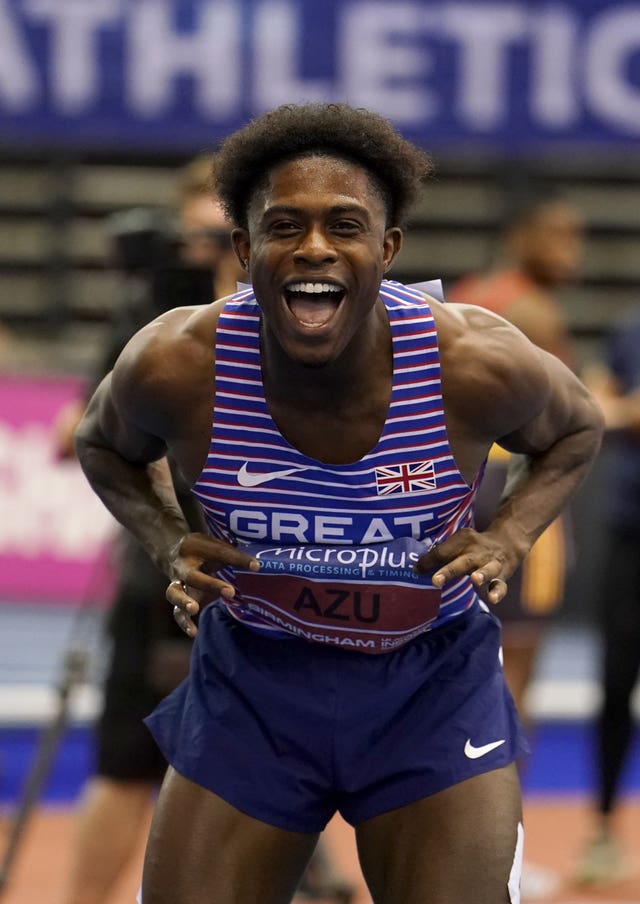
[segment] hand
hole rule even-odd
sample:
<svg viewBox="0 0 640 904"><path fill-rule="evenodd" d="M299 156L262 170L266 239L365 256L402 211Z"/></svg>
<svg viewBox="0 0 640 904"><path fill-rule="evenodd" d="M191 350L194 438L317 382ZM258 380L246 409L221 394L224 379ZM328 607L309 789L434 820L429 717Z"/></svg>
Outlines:
<svg viewBox="0 0 640 904"><path fill-rule="evenodd" d="M468 574L478 594L486 601L494 605L500 602L507 593L506 579L514 571L507 566L504 548L494 540L488 532L480 533L470 528L463 528L442 542L434 545L416 562L416 570L419 574L433 571L432 582L438 588L463 575Z"/></svg>
<svg viewBox="0 0 640 904"><path fill-rule="evenodd" d="M256 571L261 567L259 561L237 547L225 541L218 540L201 533L192 533L184 536L177 545L173 553L170 564L170 571L175 576L166 592L166 598L174 607L174 618L181 629L189 636L195 637L197 629L193 619L200 611L201 606L220 596L232 599L236 591L231 585L211 575L227 565L249 570Z"/></svg>

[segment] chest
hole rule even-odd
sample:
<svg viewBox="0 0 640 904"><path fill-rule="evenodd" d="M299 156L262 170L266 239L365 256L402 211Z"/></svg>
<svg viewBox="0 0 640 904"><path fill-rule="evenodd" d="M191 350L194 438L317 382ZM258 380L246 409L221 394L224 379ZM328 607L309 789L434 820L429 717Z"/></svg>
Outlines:
<svg viewBox="0 0 640 904"><path fill-rule="evenodd" d="M450 455L441 405L429 409L402 398L387 405L372 405L359 420L354 410L339 409L334 416L322 410L305 415L291 406L279 407L275 418L261 395L233 399L224 391L217 391L210 445L205 466L194 490L208 514L211 528L246 541L285 544L371 544L408 536L419 541L444 528L453 513L465 510L472 494Z"/></svg>
<svg viewBox="0 0 640 904"><path fill-rule="evenodd" d="M348 464L362 459L377 446L384 431L389 411L390 384L379 392L373 389L369 398L328 407L316 405L311 402L304 404L280 404L271 402L267 404L268 411L277 429L291 446L308 457L327 464Z"/></svg>

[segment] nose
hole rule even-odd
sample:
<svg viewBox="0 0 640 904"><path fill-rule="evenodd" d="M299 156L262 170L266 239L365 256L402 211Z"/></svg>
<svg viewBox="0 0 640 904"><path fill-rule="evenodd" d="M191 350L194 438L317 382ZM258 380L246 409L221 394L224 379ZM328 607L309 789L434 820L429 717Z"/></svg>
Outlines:
<svg viewBox="0 0 640 904"><path fill-rule="evenodd" d="M310 226L303 234L297 248L294 250L294 258L296 261L313 264L319 264L335 261L337 257L336 250L328 235L323 229L318 226Z"/></svg>

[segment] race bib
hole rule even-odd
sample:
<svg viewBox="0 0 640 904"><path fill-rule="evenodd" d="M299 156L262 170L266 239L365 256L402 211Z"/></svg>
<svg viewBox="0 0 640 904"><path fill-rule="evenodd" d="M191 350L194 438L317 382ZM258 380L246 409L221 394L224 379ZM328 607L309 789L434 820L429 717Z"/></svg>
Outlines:
<svg viewBox="0 0 640 904"><path fill-rule="evenodd" d="M376 545L335 547L315 545L289 547L259 544L250 544L242 547L261 562L260 572L234 570L235 599L225 602L241 616L243 612L288 632L315 642L326 643L370 653L383 653L399 647L428 628L438 614L442 593L431 584L431 575L417 575L413 569L418 559L429 546L412 538L400 538L393 541Z"/></svg>

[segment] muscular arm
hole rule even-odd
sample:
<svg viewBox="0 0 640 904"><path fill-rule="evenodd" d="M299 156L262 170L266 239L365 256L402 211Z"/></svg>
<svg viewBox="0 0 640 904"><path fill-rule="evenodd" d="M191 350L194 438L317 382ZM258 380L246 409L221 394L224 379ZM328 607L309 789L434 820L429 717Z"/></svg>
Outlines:
<svg viewBox="0 0 640 904"><path fill-rule="evenodd" d="M497 440L508 451L526 454L527 467L512 475L489 531L496 537L514 539L524 558L540 534L560 513L585 478L598 451L602 433L602 419L596 403L584 385L553 355L541 351L539 355L549 381L549 394L543 409L535 418L512 433Z"/></svg>
<svg viewBox="0 0 640 904"><path fill-rule="evenodd" d="M210 432L211 343L199 342L196 331L183 329L188 311L169 314L135 335L94 395L75 434L78 459L92 487L113 515L140 541L156 564L173 580L183 582L210 598L224 593L233 596L233 587L210 575L226 564L247 568L257 567L253 559L233 546L197 533L193 535L177 499L173 480L166 456L177 452L178 465L197 461L201 430L199 412L206 411L203 423ZM199 610L194 599L178 588L168 596L182 611L175 618L188 633L196 633L190 618Z"/></svg>
<svg viewBox="0 0 640 904"><path fill-rule="evenodd" d="M127 404L118 406L114 398L113 373L109 373L94 394L76 431L76 452L84 472L92 487L115 518L138 538L158 567L166 571L172 549L189 530L177 498L166 456L166 445L162 440L143 431L131 420L127 418Z"/></svg>
<svg viewBox="0 0 640 904"><path fill-rule="evenodd" d="M586 475L598 451L602 433L602 415L587 389L557 357L539 349L500 317L481 310L458 306L461 310L444 316L443 380L447 416L452 426L450 432L462 456L465 449L486 450L495 441L511 452L526 454L530 465L513 481L490 526L481 534L469 529L458 532L420 560L420 569L435 570L434 583L442 584L466 572L479 589L497 579L506 580L515 570L545 527L559 514ZM485 594L496 603L503 593L497 595Z"/></svg>

